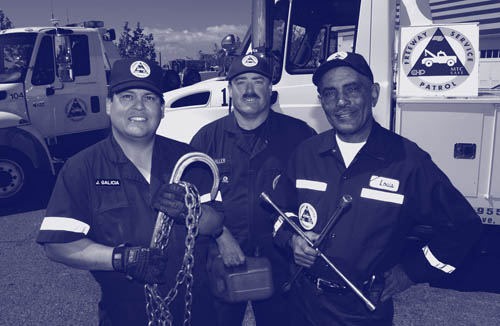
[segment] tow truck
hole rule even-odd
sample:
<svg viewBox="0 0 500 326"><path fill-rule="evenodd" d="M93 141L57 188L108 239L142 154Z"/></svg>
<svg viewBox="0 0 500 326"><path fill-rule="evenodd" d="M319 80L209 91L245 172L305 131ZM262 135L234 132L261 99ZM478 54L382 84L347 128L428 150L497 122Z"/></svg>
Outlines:
<svg viewBox="0 0 500 326"><path fill-rule="evenodd" d="M401 96L400 72L399 64L403 57L399 46L402 27L408 26L434 26L427 2L410 0L276 0L254 0L252 6L252 22L249 30L236 54L261 52L273 61L273 86L272 109L304 120L319 133L331 128L321 108L312 79L313 71L331 54L338 51L352 51L362 54L371 66L375 79L381 86L379 101L374 109L374 117L382 126L414 141L431 155L434 161L446 174L476 210L485 226L485 246L480 249L499 253L500 193L500 93L492 89L480 89L476 96L436 96L432 97L414 96ZM231 100L228 96L227 82L223 76L164 94L166 112L158 130L158 134L188 142L199 128L209 122L228 114L231 109ZM479 40L479 48L495 44L488 36ZM449 66L454 58L439 52L434 60L445 59ZM423 227L419 236L428 231ZM224 44L229 50L232 44Z"/></svg>
<svg viewBox="0 0 500 326"><path fill-rule="evenodd" d="M454 66L455 65L457 61L457 57L455 56L448 56L444 51L440 51L435 54L426 49L424 49L424 53L429 56L424 58L423 58L421 62L427 67L431 67L434 63L441 64L445 64L450 67Z"/></svg>
<svg viewBox="0 0 500 326"><path fill-rule="evenodd" d="M0 205L4 206L27 198L32 192L37 181L37 172L55 174L60 163L73 154L103 138L108 132L109 120L106 114L105 105L107 80L113 62L119 58L118 50L112 41L116 38L114 30L105 28L102 21L88 21L84 23L64 26L14 28L0 31Z"/></svg>

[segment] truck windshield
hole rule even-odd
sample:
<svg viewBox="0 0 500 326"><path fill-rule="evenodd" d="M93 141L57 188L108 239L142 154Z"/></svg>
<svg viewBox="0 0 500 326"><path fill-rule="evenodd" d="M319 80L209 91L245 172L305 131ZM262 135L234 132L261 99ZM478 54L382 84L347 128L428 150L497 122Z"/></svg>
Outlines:
<svg viewBox="0 0 500 326"><path fill-rule="evenodd" d="M0 83L13 83L22 82L26 75L33 50L37 34L35 33L14 33L10 34L6 34L0 35Z"/></svg>
<svg viewBox="0 0 500 326"><path fill-rule="evenodd" d="M289 31L289 39L287 52L286 69L289 73L294 74L311 73L331 54L338 51L354 51L355 40L360 10L360 0L296 0L292 2L292 7Z"/></svg>

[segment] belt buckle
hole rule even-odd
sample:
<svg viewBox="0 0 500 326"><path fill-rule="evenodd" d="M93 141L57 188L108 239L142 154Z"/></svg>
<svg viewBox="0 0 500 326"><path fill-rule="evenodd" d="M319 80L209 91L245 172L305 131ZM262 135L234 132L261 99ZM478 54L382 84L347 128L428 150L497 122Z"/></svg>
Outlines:
<svg viewBox="0 0 500 326"><path fill-rule="evenodd" d="M320 291L324 291L324 290L323 286L327 286L327 287L331 288L333 287L331 283L328 281L318 277L316 280L316 288Z"/></svg>

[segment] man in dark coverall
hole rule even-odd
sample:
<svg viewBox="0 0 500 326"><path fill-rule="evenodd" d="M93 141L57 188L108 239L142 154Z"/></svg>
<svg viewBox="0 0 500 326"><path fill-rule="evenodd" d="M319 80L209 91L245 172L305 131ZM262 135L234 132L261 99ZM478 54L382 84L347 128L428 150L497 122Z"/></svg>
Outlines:
<svg viewBox="0 0 500 326"><path fill-rule="evenodd" d="M289 212L297 213L296 221L312 241L316 240L336 208L341 197L346 194L352 196L352 201L319 248L346 277L358 287L377 307L372 313L363 302L317 254L305 241L279 220L275 225L276 233L275 240L282 247L293 251L295 264L306 267L291 289L298 308L306 315L306 320L295 319L298 325L392 325L393 313L392 296L406 289L415 283L426 282L442 277L455 270L479 236L481 223L474 210L439 168L434 164L429 155L409 140L383 128L373 119L372 108L376 105L379 93L379 85L373 81L371 69L360 54L340 52L334 54L318 68L313 77L324 112L333 129L311 138L299 145L289 161L286 177L282 176L271 196L278 198L296 198L294 202L282 203ZM420 247L405 246L405 238L416 224L432 225L436 234L427 244Z"/></svg>
<svg viewBox="0 0 500 326"><path fill-rule="evenodd" d="M191 142L193 147L211 156L218 165L220 176L220 192L224 215L224 231L216 240L223 261L226 266L237 266L245 263L245 257L254 256L257 252L271 261L275 294L269 299L251 302L257 325L289 325L289 308L281 289L289 274L286 261L276 249L272 240L272 211L259 200L259 194L278 180L290 154L299 143L316 133L307 124L294 118L277 113L270 109L272 92L271 71L267 59L256 54L242 56L234 58L227 76L229 93L235 110L228 115L205 126L196 134ZM246 303L227 303L215 300L219 326L241 325L246 307Z"/></svg>
<svg viewBox="0 0 500 326"><path fill-rule="evenodd" d="M156 130L163 115L162 70L155 62L138 58L132 58L116 61L111 72L106 111L111 121L111 132L108 138L86 149L69 159L61 170L40 229L37 242L43 244L48 258L75 268L89 270L100 286L102 294L99 306L99 325L133 326L146 325L148 321L144 289L144 283L157 283L169 290L174 285L176 272L180 269L185 249L186 228L184 219L187 213L184 201L185 190L179 184L166 184L164 176L172 173L174 165L181 156L194 150L188 145L155 135ZM199 232L206 235L198 237L195 250L192 320L192 325L210 325L215 319L211 311L205 270L208 236L222 229L222 220L212 207L203 204ZM175 220L166 250L149 248L158 212L156 208L160 209ZM212 181L209 172L205 175L203 169L189 166L182 179L197 186L201 194L208 193ZM182 325L184 320L184 294L180 293L170 307L175 325Z"/></svg>

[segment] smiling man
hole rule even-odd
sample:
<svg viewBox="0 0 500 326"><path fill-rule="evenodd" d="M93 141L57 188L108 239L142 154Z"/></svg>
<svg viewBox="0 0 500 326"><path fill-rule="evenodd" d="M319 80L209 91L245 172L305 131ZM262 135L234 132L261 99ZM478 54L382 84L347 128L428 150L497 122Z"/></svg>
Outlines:
<svg viewBox="0 0 500 326"><path fill-rule="evenodd" d="M219 186L224 216L224 231L216 240L220 254L225 265L232 267L244 264L247 257L258 255L269 258L271 264L275 294L268 299L251 301L257 326L268 325L288 325L290 321L290 306L281 290L283 284L288 278L288 268L285 260L273 244L272 237L273 227L269 207L265 207L258 197L261 192L270 188L279 178L286 165L289 155L298 144L315 133L305 122L273 111L271 107L272 84L271 79L271 70L267 59L259 54L251 54L233 58L227 77L229 93L235 108L230 114L203 127L193 138L191 145L213 157L218 164L221 180ZM218 321L218 325L241 325L245 314L246 302L230 303L215 299Z"/></svg>
<svg viewBox="0 0 500 326"><path fill-rule="evenodd" d="M378 100L379 88L368 65L362 56L354 53L339 52L334 54L316 70L313 77L324 112L333 129L304 141L291 156L286 175L279 179L274 196L281 199L280 193L294 193L295 202L289 204L288 211L298 214L297 222L311 240L316 240L336 209L342 196L351 195L352 201L320 245L321 250L351 282L355 284L376 307L375 311L370 311L341 278L318 257L318 253L301 238L285 226L277 230L275 239L279 246L292 251L296 265L306 267L292 287L292 297L296 299L296 309L302 311L306 319L295 318L293 325L318 326L322 325L375 326L392 326L393 312L392 296L419 282L427 282L444 277L458 268L467 252L478 238L481 224L475 211L428 155L413 142L381 127L373 118L372 110ZM432 225L436 234L428 242L420 246L410 245L405 240L415 226L420 224Z"/></svg>
<svg viewBox="0 0 500 326"><path fill-rule="evenodd" d="M48 258L75 268L89 270L100 286L102 295L99 305L99 325L148 325L144 287L144 283L157 283L164 292L173 287L184 256L186 232L185 218L187 211L184 201L184 188L177 184L167 184L164 176L171 173L177 160L183 155L194 150L189 145L155 135L156 130L163 116L162 70L155 62L137 58L116 61L111 72L106 109L111 121L111 133L108 138L88 148L69 159L61 170L36 241L43 244ZM199 236L194 254L195 258L192 315L192 325L210 325L215 319L212 312L204 269L209 237ZM150 248L151 240L159 209L176 221L171 228L167 249ZM199 232L206 235L220 232L222 225L221 217L209 206L203 204ZM182 179L196 185L202 194L209 193L211 182L210 173L200 169L188 167ZM180 293L170 307L174 320L174 325L182 325L184 320L184 294Z"/></svg>

